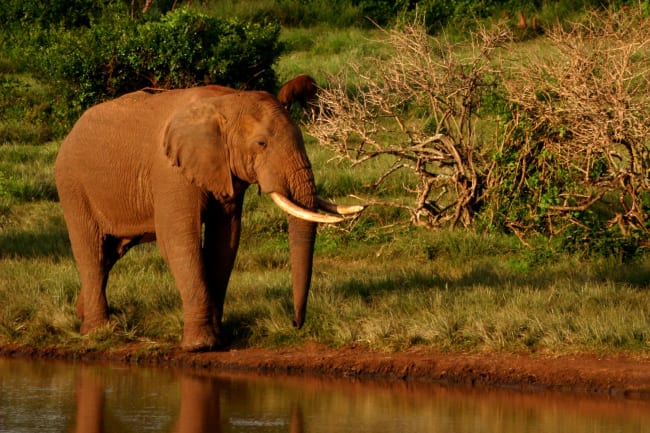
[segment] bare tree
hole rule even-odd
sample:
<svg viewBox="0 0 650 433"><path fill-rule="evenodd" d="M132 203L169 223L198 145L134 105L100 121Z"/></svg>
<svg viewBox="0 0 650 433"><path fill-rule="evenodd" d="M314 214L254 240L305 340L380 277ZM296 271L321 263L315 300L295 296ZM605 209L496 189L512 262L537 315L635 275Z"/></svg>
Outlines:
<svg viewBox="0 0 650 433"><path fill-rule="evenodd" d="M408 211L411 223L429 227L471 225L480 220L486 227L509 228L525 243L530 232L554 236L571 227L603 231L603 224L619 229L622 236L648 237L650 196L650 21L637 10L630 8L616 12L590 13L583 22L551 27L538 41L538 55L517 56L517 47L505 25L472 33L470 43L454 44L444 37L430 37L418 20L384 32L389 53L331 77L320 96L320 116L308 126L308 132L354 166L379 158L392 160L390 165L371 186L378 187L398 172L407 171L413 181L405 183L403 197L391 200L369 199L371 204L397 207ZM505 110L481 110L489 98L500 101Z"/></svg>
<svg viewBox="0 0 650 433"><path fill-rule="evenodd" d="M487 165L484 145L476 130L481 99L487 88L493 86L494 73L490 56L509 39L509 33L504 27L481 31L473 35L471 45L456 45L444 37L432 38L416 18L415 22L384 32L390 52L387 56L370 59L370 65L352 65L350 70L329 78L329 86L320 93L320 115L308 127L308 133L355 166L388 154L394 161L372 186L377 187L398 171L409 170L415 177L414 185L405 185L405 200L389 202L374 200L372 204L398 207L408 211L414 224L432 227L444 225L471 225L475 206L481 200L484 170Z"/></svg>

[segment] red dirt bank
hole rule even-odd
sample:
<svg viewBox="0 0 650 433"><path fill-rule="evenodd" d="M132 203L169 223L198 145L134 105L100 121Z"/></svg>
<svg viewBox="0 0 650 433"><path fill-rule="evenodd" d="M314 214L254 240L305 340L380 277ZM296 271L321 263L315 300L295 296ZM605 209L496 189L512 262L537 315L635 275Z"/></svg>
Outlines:
<svg viewBox="0 0 650 433"><path fill-rule="evenodd" d="M0 357L31 357L47 359L74 359L78 361L108 361L156 366L169 366L200 369L214 369L257 372L267 374L282 374L383 379L470 385L484 387L504 387L525 390L554 390L650 400L650 357L627 356L564 355L551 357L543 355L487 353L442 353L430 350L417 350L395 353L374 352L353 348L333 349L316 345L278 349L248 349L201 353L188 353L175 349L158 349L151 351L140 343L109 350L78 352L55 348L39 350L10 345L0 347Z"/></svg>

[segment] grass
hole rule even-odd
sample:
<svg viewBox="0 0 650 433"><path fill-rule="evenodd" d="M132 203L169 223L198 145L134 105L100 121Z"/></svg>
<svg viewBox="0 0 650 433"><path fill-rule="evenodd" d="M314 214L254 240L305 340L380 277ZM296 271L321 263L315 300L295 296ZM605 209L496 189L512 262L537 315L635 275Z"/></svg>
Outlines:
<svg viewBox="0 0 650 433"><path fill-rule="evenodd" d="M326 83L329 75L336 75L346 68L349 64L361 62L364 57L377 56L382 48L379 42L383 37L382 33L378 30L371 29L347 28L334 30L326 25L307 28L290 28L283 31L280 39L288 47L288 53L283 56L276 68L279 81L284 82L301 73L306 73L312 76L319 83Z"/></svg>
<svg viewBox="0 0 650 433"><path fill-rule="evenodd" d="M625 265L613 258L564 254L552 244L540 241L536 250L527 249L513 236L466 231L436 232L393 225L391 209L369 209L359 219L337 226L320 227L316 248L314 274L306 324L300 331L291 326L290 274L284 216L253 186L247 194L242 242L225 304L225 327L234 346L280 346L316 342L335 347L351 345L390 351L422 346L451 351L597 352L650 354L650 257L641 256ZM59 143L54 140L35 145L30 137L15 134L0 145L0 342L40 346L105 347L131 341L147 341L161 344L178 343L182 332L181 301L170 273L153 243L134 248L112 270L108 288L111 324L87 336L81 336L74 309L79 283L53 181L53 163ZM302 71L323 79L342 65L371 53L375 30L289 29L282 36L293 49L278 64L279 78L288 78ZM364 185L375 180L384 168L381 161L354 170L308 138L307 143L320 194L353 204L350 194L365 195ZM387 197L396 198L407 179L397 177L379 193Z"/></svg>
<svg viewBox="0 0 650 433"><path fill-rule="evenodd" d="M371 211L358 221L339 227L321 227L318 239L313 283L306 326L299 332L291 327L290 273L283 215L252 189L247 198L242 244L226 301L225 326L235 346L277 346L316 342L336 347L353 345L382 350L402 350L413 347L433 347L444 350L573 352L577 351L650 353L650 306L647 282L650 276L650 261L645 257L625 266L607 258L586 259L553 252L549 247L533 253L512 237L463 231L433 233L413 228L395 228L391 232L363 222L374 217ZM14 195L0 234L0 343L104 347L130 341L177 342L182 332L181 303L174 282L154 244L138 246L116 265L109 281L110 325L88 336L81 336L74 308L79 283L60 208L50 195ZM24 146L24 156L9 176L23 181L34 168L50 166L53 143L42 146ZM326 164L326 152L312 145L310 149L319 176L334 184L335 170ZM1 146L2 156L18 153L16 148ZM347 194L352 187L342 185L339 190Z"/></svg>

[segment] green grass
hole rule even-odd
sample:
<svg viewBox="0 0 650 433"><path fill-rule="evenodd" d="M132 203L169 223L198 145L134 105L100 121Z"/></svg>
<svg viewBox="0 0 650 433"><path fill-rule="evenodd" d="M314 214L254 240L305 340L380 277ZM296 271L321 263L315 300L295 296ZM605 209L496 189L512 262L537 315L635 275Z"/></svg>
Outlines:
<svg viewBox="0 0 650 433"><path fill-rule="evenodd" d="M390 232L365 223L373 211L351 224L321 228L316 250L315 270L306 326L300 332L291 327L290 273L283 215L264 197L259 197L253 189L248 193L242 244L225 305L225 325L234 346L277 346L316 342L336 347L353 345L382 350L401 350L412 347L433 347L441 350L518 351L561 353L581 351L650 353L650 305L647 285L650 275L650 260L643 258L626 265L604 258L587 260L555 252L547 246L533 253L512 237L463 231L431 233L421 229L397 228ZM47 196L21 196L15 197L0 232L0 343L16 343L39 346L56 344L77 347L105 347L131 341L152 341L162 344L177 343L182 332L181 301L171 276L153 243L137 247L115 266L108 283L111 324L89 336L81 336L74 308L79 283L59 205ZM30 167L51 166L51 146L24 147L24 157L12 156L18 162L10 177L18 179ZM321 166L316 172L335 184L335 170L327 165L325 151L311 147L312 159ZM17 149L2 148L4 155L19 153ZM353 188L343 185L338 188L348 194ZM262 223L271 219L270 228Z"/></svg>
<svg viewBox="0 0 650 433"><path fill-rule="evenodd" d="M513 236L466 231L436 232L394 225L394 209L369 208L360 218L337 226L320 227L316 248L314 274L306 324L300 331L291 327L290 273L284 215L253 187L247 193L242 243L225 304L225 327L235 347L263 346L270 347L316 342L335 347L352 345L381 350L402 350L413 347L427 347L451 351L597 352L650 354L650 257L640 256L624 265L613 258L570 255L540 239L535 250L528 250ZM128 341L146 341L162 344L177 344L182 334L181 300L170 274L153 243L134 248L113 269L108 284L111 324L87 336L81 336L74 309L79 283L53 181L53 162L60 142L40 141L21 135L0 144L0 344L15 343L38 346L57 345L88 348L113 346ZM290 29L282 36L294 49L280 60L277 71L282 79L303 71L322 79L348 62L373 54L374 30ZM320 194L348 203L356 202L350 195L363 196L369 191L363 186L374 181L386 168L380 160L354 170L308 138L307 143ZM410 179L397 176L375 195L398 200L402 186Z"/></svg>
<svg viewBox="0 0 650 433"><path fill-rule="evenodd" d="M285 29L280 40L287 45L288 51L281 59L276 69L279 80L283 82L301 73L306 73L314 77L318 83L326 83L329 74L336 75L352 63L361 62L365 57L381 55L381 46L378 42L382 37L381 31L371 29L347 28L337 30L324 26Z"/></svg>

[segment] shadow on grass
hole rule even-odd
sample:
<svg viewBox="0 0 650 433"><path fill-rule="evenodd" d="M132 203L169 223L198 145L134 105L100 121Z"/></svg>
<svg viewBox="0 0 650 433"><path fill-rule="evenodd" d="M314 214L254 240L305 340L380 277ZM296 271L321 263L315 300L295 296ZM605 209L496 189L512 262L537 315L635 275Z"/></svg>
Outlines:
<svg viewBox="0 0 650 433"><path fill-rule="evenodd" d="M474 265L467 271L454 278L438 275L425 269L391 275L389 271L384 275L374 275L362 278L355 278L335 284L332 289L346 297L362 298L365 302L371 302L373 298L389 293L430 290L453 290L458 291L471 290L479 286L497 288L524 287L537 290L542 290L554 287L580 287L590 283L598 284L611 283L624 285L643 290L650 290L650 262L646 261L626 264L610 264L595 267L587 273L578 269L567 270L542 267L526 271L516 271L505 269L498 261L493 264L484 262Z"/></svg>
<svg viewBox="0 0 650 433"><path fill-rule="evenodd" d="M250 347L253 336L253 330L257 318L252 314L230 314L224 321L222 325L221 345L220 350L240 349L241 348Z"/></svg>
<svg viewBox="0 0 650 433"><path fill-rule="evenodd" d="M232 311L226 301L225 308L226 312L222 327L222 349L227 350L244 348L254 346L262 341L267 344L280 346L286 344L290 345L299 341L299 331L291 325L293 318L293 303L290 290L282 290L278 289L259 296L264 296L265 302L280 304L283 313L278 319L282 328L286 325L285 330L277 330L270 335L267 328L259 323L271 318L266 308L254 307L246 311ZM309 304L307 310L309 316Z"/></svg>
<svg viewBox="0 0 650 433"><path fill-rule="evenodd" d="M350 278L341 278L315 290L334 294L334 302L346 303L360 301L370 309L381 306L384 298L411 294L417 296L431 292L443 292L451 296L463 296L480 288L488 288L496 292L510 292L520 290L579 290L584 287L610 284L629 287L646 292L650 287L650 261L646 259L635 263L621 264L611 263L598 265L590 264L589 269L570 266L557 266L553 264L522 268L513 267L496 256L492 261L480 261L465 268L465 272L454 272L452 277L427 268L425 264L421 269L399 270L386 269L382 272L355 273ZM224 350L248 347L262 341L266 344L279 344L301 338L299 332L280 331L273 335L264 334L268 331L257 322L270 314L264 309L253 308L245 311L233 312L226 300L226 319L223 325L225 339ZM279 285L258 294L267 302L281 305L281 309L287 315L280 318L290 323L293 309L290 287ZM312 308L316 307L312 294L308 303L307 324L315 317Z"/></svg>
<svg viewBox="0 0 650 433"><path fill-rule="evenodd" d="M51 257L56 258L67 257L71 257L72 254L67 231L64 227L52 225L39 230L14 230L4 233L0 231L0 258L30 258Z"/></svg>

